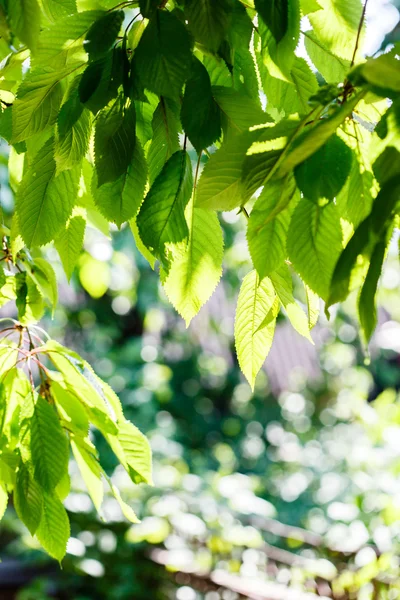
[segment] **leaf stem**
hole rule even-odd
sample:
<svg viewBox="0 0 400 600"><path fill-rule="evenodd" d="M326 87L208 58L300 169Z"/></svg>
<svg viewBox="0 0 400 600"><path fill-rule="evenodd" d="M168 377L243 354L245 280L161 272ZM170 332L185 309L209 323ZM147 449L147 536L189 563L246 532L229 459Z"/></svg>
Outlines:
<svg viewBox="0 0 400 600"><path fill-rule="evenodd" d="M365 18L368 1L369 0L365 0L359 24L357 33L355 46L350 66L350 68L353 67L355 60L359 44L362 29Z"/></svg>

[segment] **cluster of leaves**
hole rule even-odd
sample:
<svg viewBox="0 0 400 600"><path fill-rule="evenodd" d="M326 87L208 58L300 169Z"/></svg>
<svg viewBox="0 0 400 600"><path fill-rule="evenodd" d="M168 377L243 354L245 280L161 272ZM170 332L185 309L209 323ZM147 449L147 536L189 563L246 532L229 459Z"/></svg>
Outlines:
<svg viewBox="0 0 400 600"><path fill-rule="evenodd" d="M125 419L119 399L110 387L95 374L89 364L77 354L51 339L45 341L40 337L42 330L31 324L43 314L44 300L54 307L57 300L57 286L54 272L51 266L41 258L31 260L21 251L15 264L16 274L6 276L2 291L7 300L16 299L19 321L9 320L12 326L4 327L0 336L0 517L4 514L11 491L18 516L51 556L59 560L63 558L70 533L68 517L62 503L70 489L68 466L71 448L93 503L100 515L104 495L103 480L107 481L126 518L134 523L139 521L130 506L126 504L100 464L97 451L90 437L90 429L95 428L101 432L109 446L134 483L151 483L151 451L147 439L132 423ZM6 262L13 261L5 248Z"/></svg>
<svg viewBox="0 0 400 600"><path fill-rule="evenodd" d="M277 315L282 308L296 329L307 338L318 317L319 297L329 306L358 288L360 321L367 340L376 324L374 301L380 271L396 220L399 185L399 72L396 51L360 63L364 13L360 0L247 0L128 0L117 5L115 0L0 0L1 103L0 134L9 144L10 182L17 198L10 229L5 228L7 265L0 293L3 302L16 298L22 328L40 318L45 296L56 302L56 283L45 262L19 261L20 253L54 242L69 278L81 251L87 220L107 233L110 223L129 223L138 247L153 267L157 259L165 292L188 324L213 292L222 274L223 237L216 211L239 210L248 216L247 239L254 270L245 277L239 295L235 328L236 345L240 366L252 386L272 343ZM293 295L292 272L298 273L306 286L308 317ZM65 385L71 387L78 359L64 349ZM107 436L113 435L100 418L92 405L89 420ZM306 50L318 74L295 51L302 35ZM58 403L40 386L39 405ZM300 32L301 17L308 17L311 29ZM22 271L12 275L13 263ZM125 423L117 410L117 423Z"/></svg>

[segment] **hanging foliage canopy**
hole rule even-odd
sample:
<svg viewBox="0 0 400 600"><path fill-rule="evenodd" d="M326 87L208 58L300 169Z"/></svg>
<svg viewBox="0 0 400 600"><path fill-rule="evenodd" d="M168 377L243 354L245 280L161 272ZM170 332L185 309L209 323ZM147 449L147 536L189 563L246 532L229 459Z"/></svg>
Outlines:
<svg viewBox="0 0 400 600"><path fill-rule="evenodd" d="M124 417L118 398L81 357L52 340L43 340L37 325L47 303L54 309L57 303L57 279L51 266L37 249L53 242L69 279L80 254L87 222L107 231L108 223L129 223L138 248L154 269L156 264L167 296L188 325L214 291L222 274L223 235L217 212L234 210L247 216L247 241L254 269L245 276L238 297L234 337L239 363L251 387L272 345L277 314L282 309L296 330L311 341L310 331L317 321L321 298L327 309L357 289L360 325L366 342L376 326L375 296L385 254L398 218L400 183L400 70L396 47L366 61L362 55L366 8L357 0L101 0L0 0L0 136L9 143L8 166L11 187L15 193L15 213L2 227L3 245L0 267L0 306L15 299L19 320L4 330L0 346L0 513L4 513L11 491L19 517L53 557L63 559L70 528L62 501L68 493L68 462L70 446L97 510L101 511L104 472L88 434L90 424L101 432L134 483L151 482L151 456L147 439ZM293 276L304 282L307 311L293 294ZM135 522L136 516L109 481L126 517Z"/></svg>

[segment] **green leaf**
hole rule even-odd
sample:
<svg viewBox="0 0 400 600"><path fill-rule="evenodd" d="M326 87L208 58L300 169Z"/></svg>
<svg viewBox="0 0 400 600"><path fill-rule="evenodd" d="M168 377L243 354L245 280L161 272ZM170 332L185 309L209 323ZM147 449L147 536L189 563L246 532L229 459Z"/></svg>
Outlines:
<svg viewBox="0 0 400 600"><path fill-rule="evenodd" d="M142 147L138 139L136 139L132 160L125 173L113 182L106 183L97 188L94 185L93 195L95 203L104 217L108 220L116 223L120 227L123 223L136 215L143 200L145 188L147 180L147 166Z"/></svg>
<svg viewBox="0 0 400 600"><path fill-rule="evenodd" d="M91 113L81 104L77 85L80 80L77 79L71 88L70 94L68 98L61 108L57 120L57 126L55 138L55 157L58 173L64 170L70 169L81 164L83 158L87 152L91 128Z"/></svg>
<svg viewBox="0 0 400 600"><path fill-rule="evenodd" d="M396 53L396 51L382 55L376 58L367 60L366 62L356 69L358 74L360 74L366 81L374 86L387 90L400 91L400 63Z"/></svg>
<svg viewBox="0 0 400 600"><path fill-rule="evenodd" d="M55 123L63 95L63 90L61 79L66 76L66 72L57 72L49 67L40 67L29 72L18 89L17 93L17 97L13 105L12 116L12 144L26 139L44 130Z"/></svg>
<svg viewBox="0 0 400 600"><path fill-rule="evenodd" d="M287 244L288 255L294 267L309 287L323 299L326 300L328 296L331 278L335 265L342 248L342 234L339 215L335 205L331 203L322 208L303 198L296 207L290 223Z"/></svg>
<svg viewBox="0 0 400 600"><path fill-rule="evenodd" d="M317 0L323 9L309 13L308 17L314 30L314 33L324 46L334 54L345 59L351 60L354 51L358 28L360 23L362 11L362 4L360 0Z"/></svg>
<svg viewBox="0 0 400 600"><path fill-rule="evenodd" d="M153 254L149 251L143 243L140 237L137 225L137 221L135 217L129 221L130 228L138 251L140 252L145 259L150 265L153 270L154 270L156 259Z"/></svg>
<svg viewBox="0 0 400 600"><path fill-rule="evenodd" d="M221 137L221 117L219 109L212 95L210 78L206 69L198 59L194 58L192 64L192 70L191 75L186 84L181 111L181 118L183 127L190 141L198 153L211 145Z"/></svg>
<svg viewBox="0 0 400 600"><path fill-rule="evenodd" d="M87 488L90 496L97 511L100 513L104 494L102 476L102 469L97 459L84 446L79 443L79 438L73 438L71 441L71 445L74 457L78 465L81 474Z"/></svg>
<svg viewBox="0 0 400 600"><path fill-rule="evenodd" d="M308 31L304 33L306 50L314 65L328 83L333 84L337 84L344 81L347 75L350 65L350 61L339 57L334 54L318 39L313 31Z"/></svg>
<svg viewBox="0 0 400 600"><path fill-rule="evenodd" d="M161 2L161 0L139 0L139 6L141 14L146 18L150 18L153 14Z"/></svg>
<svg viewBox="0 0 400 600"><path fill-rule="evenodd" d="M134 483L139 483L143 482L152 485L152 473L151 450L148 440L133 424L123 419L118 425L118 435L107 435L106 438L110 446L120 462L126 470Z"/></svg>
<svg viewBox="0 0 400 600"><path fill-rule="evenodd" d="M117 37L124 19L124 12L121 10L108 12L100 17L92 24L87 33L83 44L85 49L89 56L89 60L94 60L102 56L112 47Z"/></svg>
<svg viewBox="0 0 400 600"><path fill-rule="evenodd" d="M37 482L32 477L27 467L21 464L18 471L13 496L14 505L18 516L28 529L33 536L39 525L42 516L43 502L43 494Z"/></svg>
<svg viewBox="0 0 400 600"><path fill-rule="evenodd" d="M135 53L135 61L137 72L143 86L161 96L175 98L179 96L190 71L191 61L191 41L188 33L184 26L175 15L167 11L158 10L152 18L142 36Z"/></svg>
<svg viewBox="0 0 400 600"><path fill-rule="evenodd" d="M272 273L270 277L276 293L282 306L283 306L290 321L295 330L301 335L308 339L312 344L313 341L310 335L309 321L305 313L297 303L293 295L293 284L291 275L287 265L283 264L279 269Z"/></svg>
<svg viewBox="0 0 400 600"><path fill-rule="evenodd" d="M375 300L377 289L378 281L381 274L383 262L385 257L386 245L386 239L378 242L372 253L369 267L366 278L360 293L358 304L358 311L361 325L365 340L368 342L377 324L377 318Z"/></svg>
<svg viewBox="0 0 400 600"><path fill-rule="evenodd" d="M189 28L195 39L207 48L213 52L217 52L227 32L231 22L232 4L232 0L218 0L217 2L213 0L188 0L185 4L185 15L188 21Z"/></svg>
<svg viewBox="0 0 400 600"><path fill-rule="evenodd" d="M326 143L307 159L296 167L294 172L297 184L304 195L317 204L322 204L333 200L343 187L350 172L353 158L351 149L347 146L343 140L334 134Z"/></svg>
<svg viewBox="0 0 400 600"><path fill-rule="evenodd" d="M203 208L217 210L231 210L243 204L249 199L251 195L247 194L242 184L242 166L248 149L255 140L260 136L260 132L246 132L237 136L222 144L221 148L214 153L206 164L199 180L196 197L196 206Z"/></svg>
<svg viewBox="0 0 400 600"><path fill-rule="evenodd" d="M11 0L8 4L8 16L11 28L14 34L33 51L35 51L40 30L40 20L41 22L40 8L37 0Z"/></svg>
<svg viewBox="0 0 400 600"><path fill-rule="evenodd" d="M292 177L284 180L271 181L263 190L256 202L251 212L248 224L247 233L248 244L253 264L260 278L262 279L278 268L286 257L286 239L289 226L291 212L288 207L296 193L296 186Z"/></svg>
<svg viewBox="0 0 400 600"><path fill-rule="evenodd" d="M255 7L258 12L277 42L280 42L285 35L288 29L289 13L289 0L255 0Z"/></svg>
<svg viewBox="0 0 400 600"><path fill-rule="evenodd" d="M51 381L51 394L57 406L57 410L60 416L67 424L70 428L84 436L88 436L89 426L89 422L87 414L79 399L59 383L56 381Z"/></svg>
<svg viewBox="0 0 400 600"><path fill-rule="evenodd" d="M31 449L32 461L34 469L34 477L44 490L51 493L59 482L68 468L68 461L69 455L67 438L61 426L57 415L54 409L43 397L39 396L36 403L33 417L31 423Z"/></svg>
<svg viewBox="0 0 400 600"><path fill-rule="evenodd" d="M135 144L135 117L134 104L126 108L124 105L124 99L121 95L112 106L111 108L105 108L98 117L95 132L95 161L98 187L108 182L113 182L121 176L125 174L132 160Z"/></svg>
<svg viewBox="0 0 400 600"><path fill-rule="evenodd" d="M103 57L90 63L85 70L79 84L79 96L82 103L94 114L103 108L118 96L118 88L122 85L123 77L123 56L121 47L116 47L110 51Z"/></svg>
<svg viewBox="0 0 400 600"><path fill-rule="evenodd" d="M48 355L50 359L64 377L64 385L68 392L74 395L80 400L86 411L90 420L104 435L108 433L117 434L117 427L115 423L116 416L101 387L96 379L81 357L53 340L51 340L41 347L42 352Z"/></svg>
<svg viewBox="0 0 400 600"><path fill-rule="evenodd" d="M133 510L121 497L119 490L110 481L111 490L115 499L116 499L120 507L123 514L128 521L135 524L140 522Z"/></svg>
<svg viewBox="0 0 400 600"><path fill-rule="evenodd" d="M310 111L309 98L318 91L318 86L317 79L304 59L296 57L290 73L291 77L291 83L274 77L272 77L266 72L263 82L264 89L266 90L268 102L267 109L270 114L274 114L283 110L286 115L295 114L305 114Z"/></svg>
<svg viewBox="0 0 400 600"><path fill-rule="evenodd" d="M280 36L278 41L269 27L261 20L259 20L259 31L261 38L261 51L263 60L265 65L272 76L285 80L290 81L290 71L295 58L294 52L298 43L300 31L300 13L299 0L291 0L286 3L286 17L280 30L275 24L275 33ZM264 0L265 8L268 6L268 0ZM285 0L279 0L283 4Z"/></svg>
<svg viewBox="0 0 400 600"><path fill-rule="evenodd" d="M189 232L189 239L188 244L184 251L175 257L163 282L163 286L170 301L185 320L187 327L203 305L211 296L222 275L223 243L222 231L216 214L194 206L193 198L189 203L185 211Z"/></svg>
<svg viewBox="0 0 400 600"><path fill-rule="evenodd" d="M85 211L80 211L82 212L72 214L66 225L65 229L58 234L55 239L55 246L60 256L62 264L68 280L70 279L82 249L86 225Z"/></svg>
<svg viewBox="0 0 400 600"><path fill-rule="evenodd" d="M167 268L173 256L185 246L189 235L188 227L185 218L184 211L192 193L193 186L192 169L189 155L184 151L177 151L167 162L151 187L141 207L137 220L140 236L146 247L157 256Z"/></svg>
<svg viewBox="0 0 400 600"><path fill-rule="evenodd" d="M255 379L271 348L275 329L276 318L279 306L276 300L276 294L271 281L267 278L260 280L255 270L246 275L242 283L237 304L235 323L235 344L240 367L250 385L254 390Z"/></svg>
<svg viewBox="0 0 400 600"><path fill-rule="evenodd" d="M52 23L64 18L77 13L76 0L41 0L42 4L43 10L46 16Z"/></svg>
<svg viewBox="0 0 400 600"><path fill-rule="evenodd" d="M18 318L22 325L27 325L38 322L43 315L44 308L43 298L34 279L26 272L16 274L17 282L17 298L16 302L18 310Z"/></svg>
<svg viewBox="0 0 400 600"><path fill-rule="evenodd" d="M244 195L249 198L262 186L267 184L274 175L293 140L301 128L303 124L296 116L281 121L273 126L268 126L258 131L258 137L249 148L242 165L242 187L244 191Z"/></svg>
<svg viewBox="0 0 400 600"><path fill-rule="evenodd" d="M68 517L66 511L61 502L55 494L51 494L44 492L43 497L43 511L41 520L38 528L36 532L36 536L43 547L52 557L59 561L65 556L67 543L70 535L70 527Z"/></svg>
<svg viewBox="0 0 400 600"><path fill-rule="evenodd" d="M318 121L316 125L303 129L302 133L296 137L285 159L277 171L277 176L282 176L289 172L319 149L334 134L336 130L352 112L362 97L366 93L362 91L358 94L354 96L337 109L330 117Z"/></svg>
<svg viewBox="0 0 400 600"><path fill-rule="evenodd" d="M308 314L308 325L310 331L316 324L318 320L320 311L320 300L318 295L314 292L305 284L306 297Z"/></svg>
<svg viewBox="0 0 400 600"><path fill-rule="evenodd" d="M375 199L371 213L359 226L338 259L332 277L329 298L327 303L327 307L346 298L350 290L352 274L361 254L369 260L375 244L388 228L393 217L393 212L399 199L400 187L400 179L398 175L397 177L391 179L383 185L379 193Z"/></svg>
<svg viewBox="0 0 400 600"><path fill-rule="evenodd" d="M56 306L58 301L58 289L56 275L53 268L49 262L43 258L38 257L34 261L33 265L30 271L31 276L37 284L39 289L43 295L49 299L52 306Z"/></svg>
<svg viewBox="0 0 400 600"><path fill-rule="evenodd" d="M258 103L247 95L245 92L222 86L212 86L212 93L216 103L219 107L224 118L227 126L232 133L240 133L247 130L252 126L266 123L271 121L268 115L262 111Z"/></svg>
<svg viewBox="0 0 400 600"><path fill-rule="evenodd" d="M43 245L54 239L58 232L62 229L71 213L77 192L79 172L76 168L62 172L56 177L56 163L54 159L54 138L50 138L38 153L33 163L26 172L19 188L16 201L18 215L22 237L29 247Z"/></svg>
<svg viewBox="0 0 400 600"><path fill-rule="evenodd" d="M96 19L107 13L100 10L90 10L77 13L58 21L48 28L43 30L39 37L37 49L34 58L34 65L51 65L54 70L61 69L72 63L85 62L87 55L83 46L83 40L86 33Z"/></svg>
<svg viewBox="0 0 400 600"><path fill-rule="evenodd" d="M147 156L149 171L149 178L151 186L160 173L164 165L175 152L180 149L178 133L182 130L179 121L179 109L177 105L168 99L161 98L159 103L154 113L152 121L152 129L153 133Z"/></svg>

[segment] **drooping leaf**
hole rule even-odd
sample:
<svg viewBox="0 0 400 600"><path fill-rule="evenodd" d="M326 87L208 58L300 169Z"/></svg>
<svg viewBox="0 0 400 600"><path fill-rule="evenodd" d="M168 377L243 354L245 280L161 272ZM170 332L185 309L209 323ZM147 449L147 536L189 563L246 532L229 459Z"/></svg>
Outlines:
<svg viewBox="0 0 400 600"><path fill-rule="evenodd" d="M378 242L371 256L369 268L359 297L358 306L358 311L361 325L365 340L368 342L377 324L377 319L375 299L377 288L379 278L381 274L383 261L385 256L386 244L386 239Z"/></svg>
<svg viewBox="0 0 400 600"><path fill-rule="evenodd" d="M143 200L147 177L147 166L142 147L138 139L136 138L132 159L126 171L119 178L114 181L105 183L99 187L94 186L93 196L96 205L100 211L108 220L116 223L120 227L123 223L136 215Z"/></svg>
<svg viewBox="0 0 400 600"><path fill-rule="evenodd" d="M76 168L61 172L57 177L56 172L56 163L54 159L54 138L50 138L38 153L34 162L26 172L19 188L16 202L21 234L26 244L31 247L44 245L53 239L65 224L72 211L77 191L79 172Z"/></svg>
<svg viewBox="0 0 400 600"><path fill-rule="evenodd" d="M196 206L209 209L218 210L230 210L243 204L249 199L251 194L246 194L242 184L242 166L248 149L251 145L253 141L259 137L259 132L247 132L233 138L224 144L214 153L206 164L201 175L197 189L196 200Z"/></svg>
<svg viewBox="0 0 400 600"><path fill-rule="evenodd" d="M212 92L214 99L221 111L224 123L231 133L240 133L246 131L252 126L270 122L270 117L263 112L257 102L248 96L245 92L222 86L212 86Z"/></svg>
<svg viewBox="0 0 400 600"><path fill-rule="evenodd" d="M278 17L277 19L269 19L270 25L273 23L275 34L263 20L259 20L259 25L258 30L261 38L260 43L260 51L262 55L263 62L272 76L285 80L290 81L290 71L295 58L294 52L298 42L300 31L300 9L298 0L272 0L272 3L267 0L257 0L261 3L262 1L266 11L271 12L272 6L284 8L276 13ZM280 39L276 39L276 35Z"/></svg>
<svg viewBox="0 0 400 600"><path fill-rule="evenodd" d="M65 434L61 427L56 413L54 409L43 397L39 396L36 403L34 412L31 423L31 453L35 479L45 491L51 493L62 478L63 474L67 471L69 454L68 449L68 442Z"/></svg>
<svg viewBox="0 0 400 600"><path fill-rule="evenodd" d="M312 344L313 342L310 333L309 322L305 313L295 300L293 293L293 284L291 275L287 265L283 264L280 268L270 275L271 280L278 298L295 330L301 335L308 339Z"/></svg>
<svg viewBox="0 0 400 600"><path fill-rule="evenodd" d="M154 113L152 120L152 130L153 134L149 148L147 157L149 172L149 180L151 185L160 173L164 165L173 154L180 149L179 142L178 133L181 129L179 121L179 108L174 102L168 99L160 98L160 101Z"/></svg>
<svg viewBox="0 0 400 600"><path fill-rule="evenodd" d="M306 50L314 65L324 78L328 84L336 84L345 80L350 66L350 61L335 55L318 39L313 31L308 31L304 33Z"/></svg>
<svg viewBox="0 0 400 600"><path fill-rule="evenodd" d="M138 76L141 81L142 85L158 95L168 97L173 99L178 97L189 74L191 63L191 41L188 33L184 26L175 15L167 11L158 10L151 19L142 36L135 52L135 62Z"/></svg>
<svg viewBox="0 0 400 600"><path fill-rule="evenodd" d="M91 114L82 104L79 97L78 85L78 79L72 88L68 99L61 107L57 120L57 126L55 140L55 157L58 172L69 169L81 164L83 158L87 152L91 127Z"/></svg>
<svg viewBox="0 0 400 600"><path fill-rule="evenodd" d="M70 440L73 453L83 479L85 483L96 510L100 513L104 494L102 478L102 472L101 467L98 461L84 446L79 443L79 438Z"/></svg>
<svg viewBox="0 0 400 600"><path fill-rule="evenodd" d="M314 29L314 33L324 46L334 54L345 59L351 60L354 51L356 38L362 12L362 4L360 0L317 0L323 10L318 10L309 14L310 21Z"/></svg>
<svg viewBox="0 0 400 600"><path fill-rule="evenodd" d="M27 466L21 465L18 470L13 497L14 505L18 516L28 529L33 536L39 525L42 516L43 500L43 494L37 482L32 477Z"/></svg>
<svg viewBox="0 0 400 600"><path fill-rule="evenodd" d="M135 144L135 119L134 104L127 107L124 106L124 98L120 95L111 108L105 108L100 114L97 119L95 134L95 159L98 187L108 182L114 182L120 177L125 174L132 160Z"/></svg>
<svg viewBox="0 0 400 600"><path fill-rule="evenodd" d="M8 3L8 16L11 28L14 34L33 51L35 51L40 30L41 17L40 12L40 8L37 0L13 0Z"/></svg>
<svg viewBox="0 0 400 600"><path fill-rule="evenodd" d="M185 15L188 21L189 28L195 39L207 48L213 52L217 52L226 33L230 25L232 12L232 0L220 0L217 2L214 0L188 0L185 5Z"/></svg>
<svg viewBox="0 0 400 600"><path fill-rule="evenodd" d="M17 93L17 97L13 105L12 116L12 144L26 139L44 130L49 126L54 124L57 118L58 112L63 96L63 90L61 80L68 72L58 72L47 66L38 68L29 72L18 89Z"/></svg>
<svg viewBox="0 0 400 600"><path fill-rule="evenodd" d="M107 439L111 447L135 484L143 482L148 484L152 484L152 473L151 450L148 440L133 424L123 419L118 425L118 433L116 436L108 435Z"/></svg>
<svg viewBox="0 0 400 600"><path fill-rule="evenodd" d="M328 141L306 160L298 165L294 170L297 185L306 197L316 203L322 203L333 200L343 187L350 172L352 163L352 152L342 139L334 134Z"/></svg>
<svg viewBox="0 0 400 600"><path fill-rule="evenodd" d="M222 231L216 215L212 212L194 206L193 198L187 206L185 213L189 231L189 239L187 247L174 258L163 284L166 294L173 305L185 320L187 327L203 305L211 296L222 274L223 242Z"/></svg>
<svg viewBox="0 0 400 600"><path fill-rule="evenodd" d="M221 117L219 109L212 94L210 79L206 69L198 59L194 58L192 64L191 75L186 84L181 111L181 118L183 127L190 141L198 152L212 145L221 135Z"/></svg>
<svg viewBox="0 0 400 600"><path fill-rule="evenodd" d="M67 388L63 387L58 381L52 381L50 389L52 397L56 403L58 414L68 426L72 430L77 432L84 437L88 436L89 426L89 421L88 416L78 397L70 392Z"/></svg>
<svg viewBox="0 0 400 600"><path fill-rule="evenodd" d="M254 387L255 379L271 348L275 327L277 313L279 309L274 288L271 281L267 278L260 280L255 270L247 275L242 282L237 305L235 323L235 344L240 367L253 389Z"/></svg>
<svg viewBox="0 0 400 600"><path fill-rule="evenodd" d="M96 19L99 19L106 12L99 10L89 10L74 14L56 22L50 27L43 30L39 36L37 50L34 57L34 61L35 65L51 65L54 70L61 69L74 62L85 61L87 56L83 46L83 40L86 33Z"/></svg>
<svg viewBox="0 0 400 600"><path fill-rule="evenodd" d="M276 180L267 185L256 202L251 212L247 230L247 238L250 252L254 266L260 278L262 279L278 268L286 257L286 240L291 214L288 206L296 193L296 186L293 178L286 178L282 180Z"/></svg>
<svg viewBox="0 0 400 600"><path fill-rule="evenodd" d="M285 35L288 29L289 13L289 0L255 0L255 7L258 12L277 42L278 44Z"/></svg>
<svg viewBox="0 0 400 600"><path fill-rule="evenodd" d="M320 207L303 197L297 206L292 216L289 228L287 244L288 256L297 271L309 287L326 301L329 294L330 282L335 265L342 248L342 233L339 215L335 205L331 203L324 207Z"/></svg>
<svg viewBox="0 0 400 600"><path fill-rule="evenodd" d="M184 213L185 208L191 196L193 185L191 162L186 152L178 150L167 162L151 187L141 207L137 220L140 236L143 242L160 260L168 268L171 257L186 244L189 233Z"/></svg>
<svg viewBox="0 0 400 600"><path fill-rule="evenodd" d="M289 82L273 77L266 73L262 83L267 94L267 111L273 115L284 111L284 115L296 114L294 113L305 114L311 110L308 102L309 98L318 91L318 86L317 80L304 58L296 57L290 73L291 77L291 81Z"/></svg>
<svg viewBox="0 0 400 600"><path fill-rule="evenodd" d="M118 91L123 82L123 52L120 46L116 46L102 57L90 63L84 71L79 84L79 96L82 103L94 114L96 114L118 96Z"/></svg>
<svg viewBox="0 0 400 600"><path fill-rule="evenodd" d="M47 552L58 561L62 560L66 552L66 548L70 533L70 529L69 520L66 511L61 502L55 494L43 492L43 507L42 516L36 535L39 541Z"/></svg>
<svg viewBox="0 0 400 600"><path fill-rule="evenodd" d="M67 222L65 229L61 230L55 239L55 245L60 257L65 272L68 279L70 279L82 249L86 225L85 210L78 212L73 212L70 218Z"/></svg>
<svg viewBox="0 0 400 600"><path fill-rule="evenodd" d="M95 20L87 32L83 45L91 60L97 59L106 53L112 46L116 39L122 24L124 17L124 12L120 10L108 12Z"/></svg>

